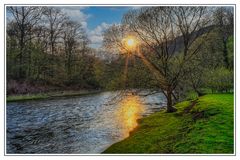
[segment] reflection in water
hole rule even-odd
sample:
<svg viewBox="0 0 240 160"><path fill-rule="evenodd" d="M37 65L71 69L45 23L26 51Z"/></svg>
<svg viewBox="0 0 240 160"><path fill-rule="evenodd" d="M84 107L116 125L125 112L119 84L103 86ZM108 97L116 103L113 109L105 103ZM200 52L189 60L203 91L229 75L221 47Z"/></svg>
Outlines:
<svg viewBox="0 0 240 160"><path fill-rule="evenodd" d="M139 97L140 96L130 95L125 98L119 103L119 110L118 108L116 115L117 113L118 126L119 124L122 129L123 127L123 136L126 137L129 135L129 131L132 131L137 125L137 118L138 120L144 111L145 107L142 103Z"/></svg>
<svg viewBox="0 0 240 160"><path fill-rule="evenodd" d="M163 106L164 106L166 101L164 97L161 93L149 96L138 96L141 94L147 94L143 91L137 95L127 94L122 95L118 92L104 92L99 94L72 98L47 100L31 101L12 103L7 103L7 127L6 131L7 139L7 153L45 153L76 153L100 153L112 144L127 137L132 130L137 126L137 119L157 111ZM110 100L117 96L119 100L115 103L106 103Z"/></svg>

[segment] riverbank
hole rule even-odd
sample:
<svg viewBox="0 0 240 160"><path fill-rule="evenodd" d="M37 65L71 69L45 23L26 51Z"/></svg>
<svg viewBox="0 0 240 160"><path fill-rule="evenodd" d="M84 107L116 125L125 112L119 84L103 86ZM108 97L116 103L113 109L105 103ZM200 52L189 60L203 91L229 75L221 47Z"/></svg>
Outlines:
<svg viewBox="0 0 240 160"><path fill-rule="evenodd" d="M11 95L6 97L8 103L9 102L14 102L21 101L32 100L49 99L64 97L68 97L81 96L93 94L96 94L101 92L103 91L97 90L83 90L79 91L60 91L44 93L32 94L13 95Z"/></svg>
<svg viewBox="0 0 240 160"><path fill-rule="evenodd" d="M177 104L176 107L178 111L174 113L165 113L164 111L158 112L139 120L138 128L131 132L129 137L119 142L114 144L104 151L103 153L117 153L121 154L128 153L163 153L181 154L185 153L192 154L233 154L234 150L234 94L210 94L201 97L194 101L185 101Z"/></svg>

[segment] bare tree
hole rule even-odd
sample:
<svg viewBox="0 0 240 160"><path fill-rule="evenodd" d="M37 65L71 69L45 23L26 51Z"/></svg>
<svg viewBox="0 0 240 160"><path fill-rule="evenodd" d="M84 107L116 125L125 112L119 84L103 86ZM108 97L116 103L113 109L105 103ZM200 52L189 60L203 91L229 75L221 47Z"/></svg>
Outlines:
<svg viewBox="0 0 240 160"><path fill-rule="evenodd" d="M123 39L126 38L127 35L128 37L129 31L127 27L127 26L120 24L115 24L113 25L107 29L104 33L103 45L106 50L114 54L121 54L129 51L126 47L123 42Z"/></svg>
<svg viewBox="0 0 240 160"><path fill-rule="evenodd" d="M79 49L85 47L85 46L83 43L82 45L80 44L85 42L85 38L82 26L79 24L75 22L68 20L64 25L64 31L63 36L65 55L66 58L65 65L67 72L68 78L72 77L71 76L71 66L74 65L74 56L76 53L77 49Z"/></svg>
<svg viewBox="0 0 240 160"><path fill-rule="evenodd" d="M49 59L51 66L50 64L49 73L50 77L53 77L54 71L54 64L57 64L55 63L54 62L54 58L58 53L57 48L58 50L62 47L56 47L59 42L60 44L62 33L63 35L63 27L67 19L67 18L63 12L58 8L54 7L44 7L43 18L43 24L47 31L48 41L47 39L49 52L51 55Z"/></svg>
<svg viewBox="0 0 240 160"><path fill-rule="evenodd" d="M185 72L186 64L193 56L197 54L202 44L197 45L193 45L197 38L206 34L209 29L206 28L210 19L207 16L207 11L206 7L151 7L149 8L144 8L128 12L124 17L123 24L127 30L122 30L115 27L110 28L105 35L105 42L110 46L114 42L118 42L120 48L121 46L121 38L129 34L134 34L139 44L135 56L140 57L159 82L159 86L167 99L167 112L173 112L177 110L173 106L173 102L172 97L175 97L174 92L179 80ZM180 51L182 47L184 51Z"/></svg>
<svg viewBox="0 0 240 160"><path fill-rule="evenodd" d="M13 19L16 23L16 32L15 30L16 35L15 35L18 40L19 45L20 49L19 54L19 78L24 78L23 67L23 57L26 47L26 43L32 39L32 30L37 23L38 23L41 18L42 10L42 8L40 7L21 6L21 7L16 6L14 7L7 7L7 11L12 14ZM31 53L30 51L29 54Z"/></svg>
<svg viewBox="0 0 240 160"><path fill-rule="evenodd" d="M50 48L50 52L53 56L55 53L55 47L58 39L60 38L63 31L63 26L67 18L61 11L61 10L55 7L45 7L44 10L44 15L45 27L46 27L48 31L49 41Z"/></svg>

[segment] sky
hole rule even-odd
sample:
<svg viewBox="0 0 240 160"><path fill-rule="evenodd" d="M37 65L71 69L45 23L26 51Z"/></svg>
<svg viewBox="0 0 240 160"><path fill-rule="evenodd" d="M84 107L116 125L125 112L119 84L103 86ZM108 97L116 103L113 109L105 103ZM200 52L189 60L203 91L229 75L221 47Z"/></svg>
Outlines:
<svg viewBox="0 0 240 160"><path fill-rule="evenodd" d="M102 33L113 24L117 24L121 23L122 17L122 16L130 10L134 9L138 9L141 7L139 6L54 6L57 8L61 9L65 14L69 16L71 20L75 21L81 24L84 29L85 30L88 37L91 42L90 46L97 49L101 47L103 39ZM10 13L6 14L9 19L12 17Z"/></svg>
<svg viewBox="0 0 240 160"><path fill-rule="evenodd" d="M62 11L66 13L71 19L80 23L81 23L87 34L91 42L91 47L96 48L100 48L102 44L103 38L102 33L109 27L114 24L118 24L121 22L122 16L130 10L132 9L136 9L139 7L126 7L122 6L114 7L92 6L92 7L72 6L68 6L64 7L61 7Z"/></svg>

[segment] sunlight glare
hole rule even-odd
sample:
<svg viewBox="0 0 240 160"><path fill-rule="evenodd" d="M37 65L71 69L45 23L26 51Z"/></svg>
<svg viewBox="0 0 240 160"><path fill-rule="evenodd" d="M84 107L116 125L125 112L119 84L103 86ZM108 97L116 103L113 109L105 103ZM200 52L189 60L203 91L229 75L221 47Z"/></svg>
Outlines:
<svg viewBox="0 0 240 160"><path fill-rule="evenodd" d="M135 41L133 40L135 39L129 38L127 41L127 45L130 46L134 46Z"/></svg>
<svg viewBox="0 0 240 160"><path fill-rule="evenodd" d="M128 95L126 98L121 101L119 107L120 107L117 113L117 117L119 118L119 124L117 125L122 125L124 129L123 133L122 134L126 137L128 136L130 131L137 127L137 119L139 119L141 115L144 111L144 106L141 101L139 97L138 96Z"/></svg>
<svg viewBox="0 0 240 160"><path fill-rule="evenodd" d="M126 37L122 40L124 48L123 50L125 50L123 52L135 51L138 44L138 43L135 37L131 36L128 36Z"/></svg>

